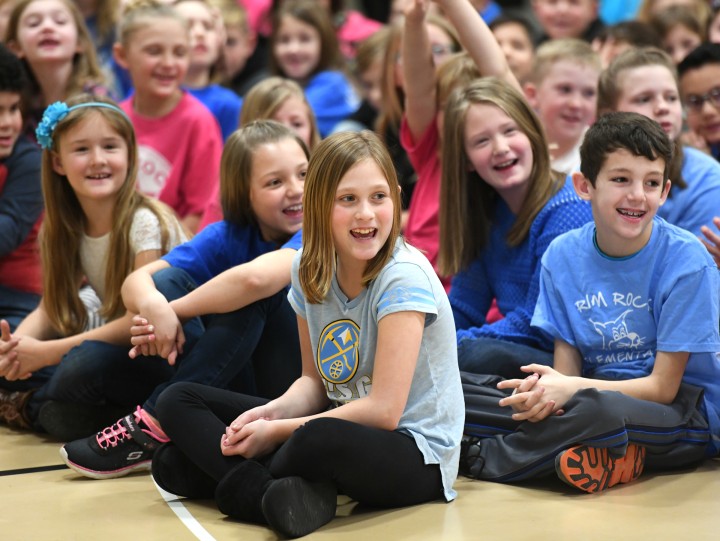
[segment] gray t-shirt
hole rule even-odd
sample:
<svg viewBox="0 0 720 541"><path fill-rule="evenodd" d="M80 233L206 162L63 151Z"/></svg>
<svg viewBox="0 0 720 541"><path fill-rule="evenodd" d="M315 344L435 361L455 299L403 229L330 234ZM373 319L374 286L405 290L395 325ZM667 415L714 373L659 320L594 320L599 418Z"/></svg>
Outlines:
<svg viewBox="0 0 720 541"><path fill-rule="evenodd" d="M413 437L427 464L440 464L445 496L449 502L457 495L452 487L457 476L460 446L465 412L458 367L454 320L448 299L443 287L426 257L399 239L391 259L375 280L354 299L348 301L333 276L332 287L322 304L307 303L299 283L298 273L301 250L295 257L292 272L292 285L288 298L295 311L307 321L316 365L331 401L338 405L367 396L371 389L379 320L388 314L404 311L418 311L426 314L425 328L407 403L397 430Z"/></svg>

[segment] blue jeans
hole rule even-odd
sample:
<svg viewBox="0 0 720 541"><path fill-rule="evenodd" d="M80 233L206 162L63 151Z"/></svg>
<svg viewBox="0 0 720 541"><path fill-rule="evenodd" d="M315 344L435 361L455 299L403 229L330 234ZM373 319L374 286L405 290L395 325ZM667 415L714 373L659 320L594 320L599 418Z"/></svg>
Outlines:
<svg viewBox="0 0 720 541"><path fill-rule="evenodd" d="M41 298L40 295L15 289L0 285L0 319L8 320L10 327L12 333L17 327L38 305Z"/></svg>
<svg viewBox="0 0 720 541"><path fill-rule="evenodd" d="M458 363L461 371L477 374L497 375L506 379L523 378L528 375L520 370L520 367L528 364L535 363L552 366L554 353L541 350L525 345L497 339L482 337L484 338L468 338L461 341L458 345Z"/></svg>
<svg viewBox="0 0 720 541"><path fill-rule="evenodd" d="M18 290L0 285L0 319L4 319L8 321L12 333L26 317L38 306L41 296L33 293ZM26 391L39 387L49 380L55 367L46 367L34 373L28 380L8 381L0 377L0 388L11 391Z"/></svg>
<svg viewBox="0 0 720 541"><path fill-rule="evenodd" d="M186 341L184 352L173 367L164 359L157 357L141 357L133 360L128 357L128 346L117 346L100 342L88 341L68 352L62 360L50 382L32 396L28 410L30 416L37 413L42 402L49 400L133 407L141 402L150 415L155 415L155 404L161 392L172 383L186 381L253 393L270 398L279 397L300 374L301 367L298 332L295 315L287 300L285 290L233 312L193 318L183 325ZM156 287L169 301L181 297L196 288L196 284L184 270L170 267L153 274Z"/></svg>

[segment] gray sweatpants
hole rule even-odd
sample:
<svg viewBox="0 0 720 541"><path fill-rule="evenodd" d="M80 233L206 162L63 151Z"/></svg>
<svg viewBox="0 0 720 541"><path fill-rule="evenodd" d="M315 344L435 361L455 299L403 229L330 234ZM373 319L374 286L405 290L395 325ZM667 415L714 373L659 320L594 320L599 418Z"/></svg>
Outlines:
<svg viewBox="0 0 720 541"><path fill-rule="evenodd" d="M478 459L474 464L473 477L499 482L512 482L554 473L555 456L570 447L579 444L605 448L618 456L624 456L628 443L634 443L647 448L646 469L669 469L686 467L705 459L710 436L707 420L702 412L702 389L682 383L673 404L667 405L633 398L618 392L585 389L578 392L566 403L564 415L550 417L538 423L513 421L511 408L498 406L498 400L509 394L494 387L500 378L461 372L466 408L465 435L480 437Z"/></svg>

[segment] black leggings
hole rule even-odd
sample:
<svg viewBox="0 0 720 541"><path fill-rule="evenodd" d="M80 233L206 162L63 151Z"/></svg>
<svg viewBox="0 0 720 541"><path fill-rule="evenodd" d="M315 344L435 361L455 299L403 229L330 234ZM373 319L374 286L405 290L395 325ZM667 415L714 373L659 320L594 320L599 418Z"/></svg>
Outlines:
<svg viewBox="0 0 720 541"><path fill-rule="evenodd" d="M338 491L361 503L375 507L397 507L417 504L443 498L443 487L439 466L435 464L426 465L413 438L402 433L372 428L344 420L325 418L310 421L301 427L275 452L261 460L269 469L274 478L299 476L311 481L330 481L335 483ZM177 383L165 390L158 400L157 413L162 427L173 442L192 462L218 482L244 458L240 456L224 456L220 450L220 439L227 426L242 412L267 402L268 400L193 383Z"/></svg>

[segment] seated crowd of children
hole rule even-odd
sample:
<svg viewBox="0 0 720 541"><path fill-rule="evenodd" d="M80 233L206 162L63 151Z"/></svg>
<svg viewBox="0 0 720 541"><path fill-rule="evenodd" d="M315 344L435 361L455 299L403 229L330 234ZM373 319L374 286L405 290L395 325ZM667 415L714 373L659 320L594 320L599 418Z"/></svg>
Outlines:
<svg viewBox="0 0 720 541"><path fill-rule="evenodd" d="M221 513L242 521L264 524L286 537L305 536L333 519L338 493L373 507L392 508L457 497L452 485L459 473L474 479L511 483L548 474L591 494L638 478L645 469L680 469L720 454L720 14L703 0L622 2L531 0L531 11L504 8L491 0L396 0L386 3L333 0L144 0L93 2L66 0L0 0L0 423L56 437L64 463L81 475L101 480L149 470L160 488L186 498L214 498Z"/></svg>

